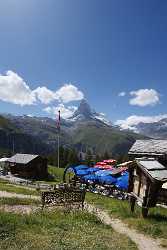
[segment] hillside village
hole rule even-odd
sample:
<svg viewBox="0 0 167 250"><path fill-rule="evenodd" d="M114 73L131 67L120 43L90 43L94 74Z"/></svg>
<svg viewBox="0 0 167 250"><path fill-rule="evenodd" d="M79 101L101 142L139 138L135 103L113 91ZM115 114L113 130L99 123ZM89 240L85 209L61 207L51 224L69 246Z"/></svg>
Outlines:
<svg viewBox="0 0 167 250"><path fill-rule="evenodd" d="M167 1L115 0L21 0L0 0L0 250L167 250L167 91Z"/></svg>
<svg viewBox="0 0 167 250"><path fill-rule="evenodd" d="M146 140L137 140L131 148L129 152L129 161L118 164L116 160L112 159L106 159L100 162L93 163L91 160L87 166L84 161L69 165L65 168L59 168L47 165L47 159L38 155L34 155L17 153L10 158L0 158L0 198L1 202L0 209L7 212L16 214L30 214L31 216L35 213L40 218L40 214L51 210L51 213L64 213L64 219L67 217L66 212L70 213L77 212L84 221L85 212L92 213L104 223L110 224L118 233L122 233L121 228L126 228L125 238L129 237L134 243L128 243L124 239L125 249L131 247L135 249L135 242L137 248L142 249L148 249L145 247L151 247L154 249L159 249L166 246L165 233L167 210L167 175L167 142L164 140ZM121 218L122 223L118 226L116 222L110 222L110 211L112 216ZM129 222L128 219L133 218L133 225L131 230L128 226ZM143 225L138 228L138 220L141 221L141 213L143 217L142 221ZM142 245L139 240L141 236L146 238ZM29 235L32 244L37 248L36 243ZM159 237L160 241L153 240L149 237ZM87 248L86 244L80 241L77 243ZM72 223L73 218L76 222L75 213L69 222ZM56 218L52 218L56 224L59 223ZM3 228L3 232L8 233L8 229ZM94 207L100 207L99 213ZM112 235L109 230L110 240L112 240ZM148 231L144 237L145 227ZM133 229L137 230L135 238ZM155 229L150 232L151 226ZM157 228L159 229L159 234L156 233ZM116 212L112 211L115 206ZM92 232L89 236L93 237ZM156 207L158 203L160 207ZM36 226L33 222L32 226ZM4 235L2 239L6 239ZM46 218L49 222L49 217ZM67 241L64 241L65 246ZM102 246L105 243L101 242Z"/></svg>

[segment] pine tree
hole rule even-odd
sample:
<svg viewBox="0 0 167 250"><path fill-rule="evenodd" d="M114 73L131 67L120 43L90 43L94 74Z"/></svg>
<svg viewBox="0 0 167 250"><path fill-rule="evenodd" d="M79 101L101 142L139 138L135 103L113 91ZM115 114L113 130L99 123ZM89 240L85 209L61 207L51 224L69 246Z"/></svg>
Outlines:
<svg viewBox="0 0 167 250"><path fill-rule="evenodd" d="M101 157L97 154L95 160L95 162L97 162L101 161Z"/></svg>
<svg viewBox="0 0 167 250"><path fill-rule="evenodd" d="M105 151L103 157L104 160L106 160L110 159L110 157L107 151Z"/></svg>
<svg viewBox="0 0 167 250"><path fill-rule="evenodd" d="M60 145L59 152L59 157L60 167L64 167L64 148L61 146Z"/></svg>
<svg viewBox="0 0 167 250"><path fill-rule="evenodd" d="M86 164L89 165L92 163L92 154L90 150L88 149L86 153L85 160Z"/></svg>
<svg viewBox="0 0 167 250"><path fill-rule="evenodd" d="M68 161L69 149L65 148L64 151L63 155L64 161L64 167L66 167L68 163Z"/></svg>
<svg viewBox="0 0 167 250"><path fill-rule="evenodd" d="M68 164L74 164L74 165L79 163L79 161L76 151L73 149L69 151L68 158Z"/></svg>

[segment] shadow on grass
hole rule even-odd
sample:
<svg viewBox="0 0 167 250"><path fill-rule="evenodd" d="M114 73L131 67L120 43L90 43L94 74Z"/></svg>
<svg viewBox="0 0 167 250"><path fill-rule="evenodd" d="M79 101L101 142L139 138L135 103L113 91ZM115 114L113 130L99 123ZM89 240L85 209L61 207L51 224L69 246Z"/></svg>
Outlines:
<svg viewBox="0 0 167 250"><path fill-rule="evenodd" d="M157 213L158 214L152 214L148 215L148 219L152 219L158 222L162 222L167 221L167 216Z"/></svg>

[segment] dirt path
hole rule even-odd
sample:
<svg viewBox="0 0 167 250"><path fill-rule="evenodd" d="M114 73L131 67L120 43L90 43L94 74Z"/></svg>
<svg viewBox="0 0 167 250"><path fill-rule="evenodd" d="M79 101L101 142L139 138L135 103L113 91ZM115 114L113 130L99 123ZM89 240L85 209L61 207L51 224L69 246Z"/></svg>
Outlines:
<svg viewBox="0 0 167 250"><path fill-rule="evenodd" d="M12 193L5 191L0 191L0 197L4 197L13 198L14 197L22 199L22 198L25 199L23 198L30 199L40 200L40 196L30 195L26 195L22 194Z"/></svg>
<svg viewBox="0 0 167 250"><path fill-rule="evenodd" d="M118 219L114 219L109 216L108 213L89 204L86 204L85 207L86 210L91 213L95 214L104 224L111 225L114 230L119 233L121 233L127 236L134 242L135 242L138 247L139 250L164 250L167 248L162 248L160 245L160 241L156 239L154 239L144 235L144 234L139 233L135 230L130 228L120 220Z"/></svg>
<svg viewBox="0 0 167 250"><path fill-rule="evenodd" d="M19 188L23 188L29 190L33 190L33 191L37 189L32 187L20 185L9 183L5 185L10 186L18 188L19 186Z"/></svg>
<svg viewBox="0 0 167 250"><path fill-rule="evenodd" d="M33 212L36 212L38 208L36 206L28 205L8 205L4 204L6 205L1 205L0 208L0 210L7 212L10 212L20 214L20 213L23 214L29 214Z"/></svg>

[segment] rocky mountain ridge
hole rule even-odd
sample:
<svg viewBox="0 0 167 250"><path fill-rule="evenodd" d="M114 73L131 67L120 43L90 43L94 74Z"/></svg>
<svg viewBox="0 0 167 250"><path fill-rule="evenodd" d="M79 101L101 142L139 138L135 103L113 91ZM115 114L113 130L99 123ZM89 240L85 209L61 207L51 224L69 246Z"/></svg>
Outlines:
<svg viewBox="0 0 167 250"><path fill-rule="evenodd" d="M167 139L167 118L164 118L160 120L159 121L147 123L141 122L134 126L133 125L133 130L137 131L140 134L148 136L155 139Z"/></svg>

